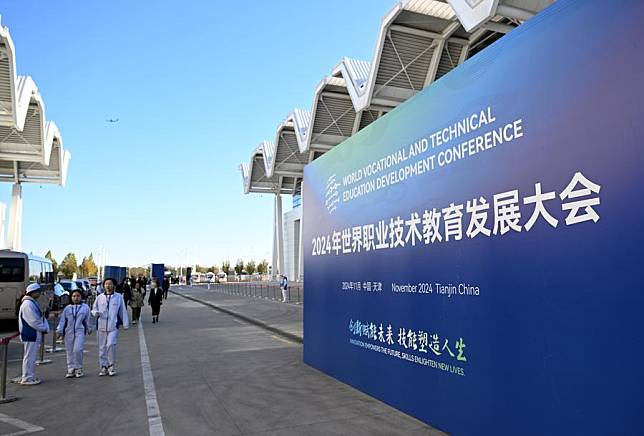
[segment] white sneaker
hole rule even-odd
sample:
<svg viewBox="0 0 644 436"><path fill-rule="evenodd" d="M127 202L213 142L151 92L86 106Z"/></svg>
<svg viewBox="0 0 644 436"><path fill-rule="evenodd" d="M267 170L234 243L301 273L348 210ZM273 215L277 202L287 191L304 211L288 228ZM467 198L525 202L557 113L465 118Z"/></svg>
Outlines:
<svg viewBox="0 0 644 436"><path fill-rule="evenodd" d="M31 379L23 380L22 380L20 384L23 385L37 385L41 383L41 380L36 378Z"/></svg>
<svg viewBox="0 0 644 436"><path fill-rule="evenodd" d="M107 375L108 372L107 367L102 367L98 375L100 376L104 376Z"/></svg>
<svg viewBox="0 0 644 436"><path fill-rule="evenodd" d="M114 365L112 365L108 367L107 372L109 376L112 376L116 375L116 372L113 366Z"/></svg>
<svg viewBox="0 0 644 436"><path fill-rule="evenodd" d="M75 377L78 378L83 377L84 375L83 370L81 369L76 369L75 372Z"/></svg>
<svg viewBox="0 0 644 436"><path fill-rule="evenodd" d="M68 370L65 376L67 378L71 378L75 376L75 370L73 369L68 369Z"/></svg>

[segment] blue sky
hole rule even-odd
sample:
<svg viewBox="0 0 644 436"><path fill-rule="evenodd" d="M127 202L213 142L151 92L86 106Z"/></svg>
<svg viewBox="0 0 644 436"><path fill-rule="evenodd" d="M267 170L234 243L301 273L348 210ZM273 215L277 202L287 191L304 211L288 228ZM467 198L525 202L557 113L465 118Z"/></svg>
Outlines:
<svg viewBox="0 0 644 436"><path fill-rule="evenodd" d="M254 194L244 195L238 166L262 139L272 139L277 125L293 107L311 108L314 87L344 55L371 61L381 18L394 4L393 0L319 1L315 2L121 1L98 2L22 0L1 3L2 25L8 26L15 44L18 74L33 76L45 101L47 118L56 122L72 155L66 188L25 184L23 191L23 250L43 254L50 248L59 261L70 250L80 258L104 245L109 263L133 266L151 262L212 264L227 259L270 259L272 240L272 196ZM0 186L0 201L11 204L11 184ZM119 117L117 124L105 123L105 119ZM284 197L285 210L290 207L290 197Z"/></svg>

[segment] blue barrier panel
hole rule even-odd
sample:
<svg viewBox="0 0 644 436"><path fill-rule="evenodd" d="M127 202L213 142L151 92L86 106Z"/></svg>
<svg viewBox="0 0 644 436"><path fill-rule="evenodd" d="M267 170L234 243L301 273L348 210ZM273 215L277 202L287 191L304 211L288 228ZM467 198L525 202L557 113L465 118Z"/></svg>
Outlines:
<svg viewBox="0 0 644 436"><path fill-rule="evenodd" d="M164 264L158 264L152 263L150 267L151 271L151 278L155 278L158 280L159 286L162 284L164 277L165 270L164 268Z"/></svg>
<svg viewBox="0 0 644 436"><path fill-rule="evenodd" d="M104 272L103 274L104 278L113 278L117 283L115 284L120 284L122 280L122 267L118 266L106 265L104 268Z"/></svg>
<svg viewBox="0 0 644 436"><path fill-rule="evenodd" d="M306 167L304 186L305 273L304 362L451 434L584 434L633 434L641 431L644 381L642 367L644 332L641 313L644 307L640 268L644 257L644 188L642 178L644 163L643 78L644 2L621 2L561 0L414 97Z"/></svg>

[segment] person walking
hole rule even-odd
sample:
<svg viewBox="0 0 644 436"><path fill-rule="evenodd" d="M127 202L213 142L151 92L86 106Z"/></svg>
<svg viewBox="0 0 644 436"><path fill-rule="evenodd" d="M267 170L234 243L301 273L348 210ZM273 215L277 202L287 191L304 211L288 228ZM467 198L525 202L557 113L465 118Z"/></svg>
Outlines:
<svg viewBox="0 0 644 436"><path fill-rule="evenodd" d="M132 297L132 288L130 287L129 280L128 278L124 278L122 285L122 289L123 291L122 293L124 300L125 305L127 306L129 302Z"/></svg>
<svg viewBox="0 0 644 436"><path fill-rule="evenodd" d="M78 378L83 376L83 356L85 336L91 332L89 327L90 317L90 310L87 304L82 303L82 295L80 290L74 290L71 296L72 304L66 306L58 323L57 330L58 335L63 337L66 349L67 367L66 379L74 377Z"/></svg>
<svg viewBox="0 0 644 436"><path fill-rule="evenodd" d="M128 329L129 325L126 307L122 296L115 292L115 280L111 278L106 278L103 284L106 291L97 297L91 312L93 316L97 317L97 338L99 346L99 362L101 369L98 376L110 375L113 376L117 373L114 368L116 347L119 326L123 325L124 329Z"/></svg>
<svg viewBox="0 0 644 436"><path fill-rule="evenodd" d="M22 375L20 382L21 385L36 385L42 381L35 377L35 363L38 351L44 334L49 332L49 325L37 301L41 294L41 289L39 284L33 283L26 288L26 294L23 298L19 311L19 328L21 340L23 343L23 352Z"/></svg>
<svg viewBox="0 0 644 436"><path fill-rule="evenodd" d="M167 300L169 290L170 286L170 280L168 277L164 277L162 285L163 293L164 300Z"/></svg>
<svg viewBox="0 0 644 436"><path fill-rule="evenodd" d="M280 287L282 291L283 302L287 302L288 300L288 280L287 276L283 275L280 277L282 277L280 283Z"/></svg>
<svg viewBox="0 0 644 436"><path fill-rule="evenodd" d="M137 282L134 287L132 291L132 297L129 303L132 310L132 324L135 325L139 322L140 319L141 309L144 305L145 292L142 288L140 283Z"/></svg>
<svg viewBox="0 0 644 436"><path fill-rule="evenodd" d="M163 293L162 289L158 287L158 281L155 277L151 281L151 287L149 296L148 301L152 309L153 323L159 323L159 315L163 297Z"/></svg>

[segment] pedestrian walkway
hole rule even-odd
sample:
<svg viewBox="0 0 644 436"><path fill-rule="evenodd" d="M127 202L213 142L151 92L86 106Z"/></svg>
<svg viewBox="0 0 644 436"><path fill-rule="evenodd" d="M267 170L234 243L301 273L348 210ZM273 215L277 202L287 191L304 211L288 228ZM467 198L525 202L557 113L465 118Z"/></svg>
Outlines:
<svg viewBox="0 0 644 436"><path fill-rule="evenodd" d="M86 378L65 380L65 353L54 354L52 365L37 367L37 373L44 381L40 386L28 387L10 385L10 393L21 397L18 402L0 405L0 436L21 431L21 427L12 426L3 418L18 419L37 434L70 434L129 435L160 434L160 428L167 435L433 435L442 434L418 421L302 363L302 347L298 343L200 303L171 294L163 306L159 324L150 324L150 307L144 307L142 327L135 326L121 333L117 346L117 377L98 377L96 336L89 337L85 356ZM301 336L301 307L249 299L245 304L239 297L207 294L208 290L173 288L177 292L183 292L229 309L256 315L264 322L281 321L280 327L294 332L299 319ZM153 387L144 388L145 363L142 367L143 348L147 349L148 377L152 377ZM9 369L10 376L19 373L19 362L11 362ZM155 398L158 409L150 411L149 398Z"/></svg>

